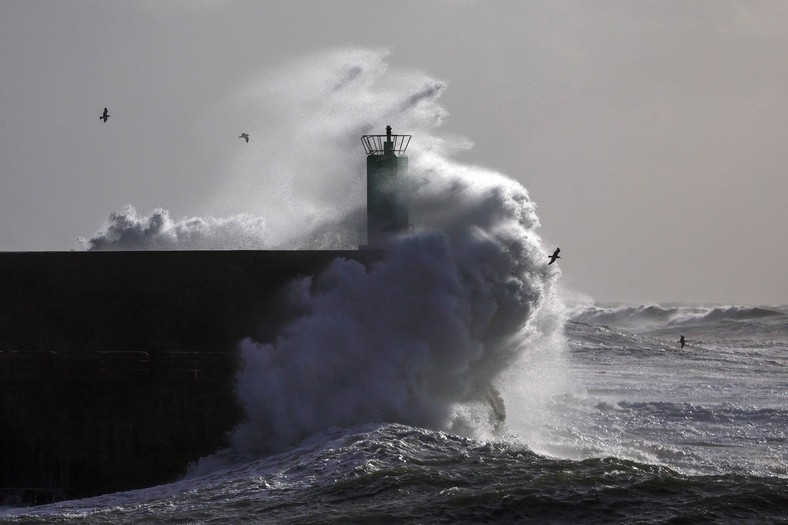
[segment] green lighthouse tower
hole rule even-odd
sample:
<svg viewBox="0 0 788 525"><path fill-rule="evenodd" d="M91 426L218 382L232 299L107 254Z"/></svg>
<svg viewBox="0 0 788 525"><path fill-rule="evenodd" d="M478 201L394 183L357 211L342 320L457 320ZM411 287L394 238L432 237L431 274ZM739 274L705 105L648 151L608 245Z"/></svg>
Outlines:
<svg viewBox="0 0 788 525"><path fill-rule="evenodd" d="M367 154L367 244L371 247L382 246L388 237L406 230L409 224L408 208L407 204L408 192L407 182L408 158L404 154L412 135L392 135L391 126L386 126L386 135L364 135L361 139Z"/></svg>

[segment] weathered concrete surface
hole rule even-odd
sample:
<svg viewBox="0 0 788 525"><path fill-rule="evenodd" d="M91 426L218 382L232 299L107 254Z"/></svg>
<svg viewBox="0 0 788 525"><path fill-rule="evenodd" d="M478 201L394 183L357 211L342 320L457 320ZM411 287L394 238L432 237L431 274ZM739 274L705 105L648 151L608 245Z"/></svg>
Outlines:
<svg viewBox="0 0 788 525"><path fill-rule="evenodd" d="M366 264L380 255L370 251L312 252L280 251L141 251L137 252L46 252L0 253L0 501L36 503L67 497L79 497L152 485L176 479L192 461L221 448L242 414L235 400L233 380L237 364L236 345L244 336L266 341L275 335L275 328L291 313L284 310L281 294L285 285L297 276L314 275L336 258L354 259Z"/></svg>

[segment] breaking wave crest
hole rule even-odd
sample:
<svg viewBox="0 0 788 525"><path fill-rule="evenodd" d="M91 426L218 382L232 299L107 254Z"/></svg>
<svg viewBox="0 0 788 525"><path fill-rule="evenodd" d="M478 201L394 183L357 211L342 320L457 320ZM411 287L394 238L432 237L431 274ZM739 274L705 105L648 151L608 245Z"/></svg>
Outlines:
<svg viewBox="0 0 788 525"><path fill-rule="evenodd" d="M681 327L691 325L710 325L714 323L730 321L752 321L762 319L786 317L780 308L737 306L674 306L666 307L658 305L627 305L601 306L593 305L576 312L572 316L573 320L589 324L606 325L628 330L639 331L647 331L667 327Z"/></svg>

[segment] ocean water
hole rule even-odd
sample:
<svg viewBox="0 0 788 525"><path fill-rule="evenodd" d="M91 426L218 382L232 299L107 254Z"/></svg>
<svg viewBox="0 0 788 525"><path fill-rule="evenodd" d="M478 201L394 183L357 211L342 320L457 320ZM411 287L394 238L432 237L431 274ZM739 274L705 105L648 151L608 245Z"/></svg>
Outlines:
<svg viewBox="0 0 788 525"><path fill-rule="evenodd" d="M664 307L592 306L574 314L565 327L568 344L563 364L570 370L571 389L548 399L543 424L532 444L506 427L492 440L475 439L444 431L396 423L372 423L325 430L277 453L233 459L231 465L168 485L27 509L5 509L0 515L3 523L674 523L788 523L788 307ZM682 350L676 342L684 334L690 343Z"/></svg>

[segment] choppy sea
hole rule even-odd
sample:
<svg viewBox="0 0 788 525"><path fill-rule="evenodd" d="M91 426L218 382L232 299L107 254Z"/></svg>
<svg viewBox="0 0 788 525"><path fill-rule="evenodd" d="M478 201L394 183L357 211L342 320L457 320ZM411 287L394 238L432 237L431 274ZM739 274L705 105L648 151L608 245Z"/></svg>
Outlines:
<svg viewBox="0 0 788 525"><path fill-rule="evenodd" d="M527 432L505 429L492 440L473 439L448 432L393 423L373 423L321 432L277 454L245 458L207 474L156 487L33 508L5 508L0 513L2 523L203 523L788 523L788 307L592 305L575 311L565 328L568 343L564 363L572 387L548 398L538 427ZM682 349L677 341L683 334L688 344Z"/></svg>

